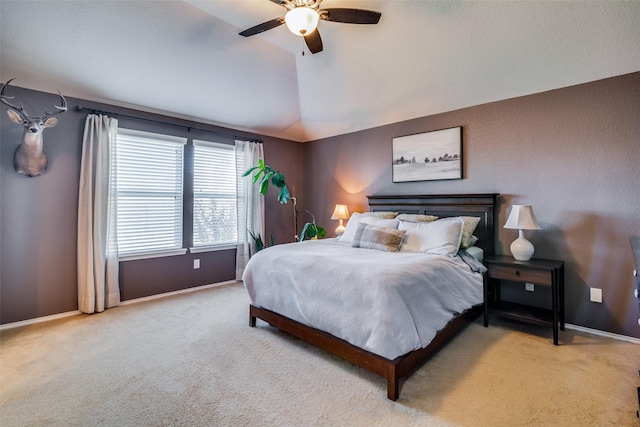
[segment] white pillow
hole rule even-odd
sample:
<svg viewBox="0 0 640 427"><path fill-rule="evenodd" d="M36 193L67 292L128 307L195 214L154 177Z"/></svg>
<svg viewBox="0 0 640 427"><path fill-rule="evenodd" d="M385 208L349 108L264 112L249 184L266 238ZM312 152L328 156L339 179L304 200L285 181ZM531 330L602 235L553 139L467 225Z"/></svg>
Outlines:
<svg viewBox="0 0 640 427"><path fill-rule="evenodd" d="M407 230L405 236L400 252L420 252L440 255L444 255L452 257L456 255L458 251L462 237L463 221L461 218L446 218L431 222L418 222L400 221L399 230Z"/></svg>
<svg viewBox="0 0 640 427"><path fill-rule="evenodd" d="M399 220L393 219L386 219L354 212L349 219L344 232L339 239L340 242L352 244L360 222L367 224L370 224L388 228L398 229Z"/></svg>

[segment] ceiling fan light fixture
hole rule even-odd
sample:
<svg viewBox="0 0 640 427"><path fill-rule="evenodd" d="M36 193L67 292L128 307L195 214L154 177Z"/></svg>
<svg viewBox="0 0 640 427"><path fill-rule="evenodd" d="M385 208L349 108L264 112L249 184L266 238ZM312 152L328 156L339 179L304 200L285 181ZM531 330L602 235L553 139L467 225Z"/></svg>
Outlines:
<svg viewBox="0 0 640 427"><path fill-rule="evenodd" d="M299 36L304 36L312 33L317 27L319 16L318 12L314 9L304 6L300 7L296 7L288 11L285 16L285 21L287 26L291 32Z"/></svg>

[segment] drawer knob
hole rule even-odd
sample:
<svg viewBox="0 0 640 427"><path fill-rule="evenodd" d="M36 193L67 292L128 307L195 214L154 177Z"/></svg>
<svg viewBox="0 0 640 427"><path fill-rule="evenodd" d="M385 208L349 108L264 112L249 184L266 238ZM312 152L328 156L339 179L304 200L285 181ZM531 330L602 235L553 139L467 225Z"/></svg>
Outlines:
<svg viewBox="0 0 640 427"><path fill-rule="evenodd" d="M516 276L520 276L520 271L516 270L515 272Z"/></svg>

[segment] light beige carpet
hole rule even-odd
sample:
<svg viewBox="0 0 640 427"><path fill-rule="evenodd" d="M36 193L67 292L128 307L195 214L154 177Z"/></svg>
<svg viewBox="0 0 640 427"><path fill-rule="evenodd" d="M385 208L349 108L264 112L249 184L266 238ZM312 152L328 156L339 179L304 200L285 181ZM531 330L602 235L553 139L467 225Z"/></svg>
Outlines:
<svg viewBox="0 0 640 427"><path fill-rule="evenodd" d="M2 331L0 362L0 425L5 426L450 426L639 426L636 388L639 384L640 346L572 331L561 332L561 346L551 344L551 330L494 321L488 329L475 322L401 385L400 399L396 402L387 401L384 380L259 322L257 329L248 327L248 299L242 285L230 285L115 308L98 315L72 317L43 324Z"/></svg>

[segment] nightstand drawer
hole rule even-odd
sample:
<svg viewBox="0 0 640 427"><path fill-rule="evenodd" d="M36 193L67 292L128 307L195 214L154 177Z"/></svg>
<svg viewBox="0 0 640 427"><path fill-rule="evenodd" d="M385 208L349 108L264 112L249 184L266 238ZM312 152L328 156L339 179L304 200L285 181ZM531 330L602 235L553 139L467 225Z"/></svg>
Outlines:
<svg viewBox="0 0 640 427"><path fill-rule="evenodd" d="M552 286L552 275L550 271L544 270L531 269L524 267L520 267L516 265L508 266L502 265L490 264L488 267L488 273L491 278L498 279L521 282L528 282L536 284Z"/></svg>

